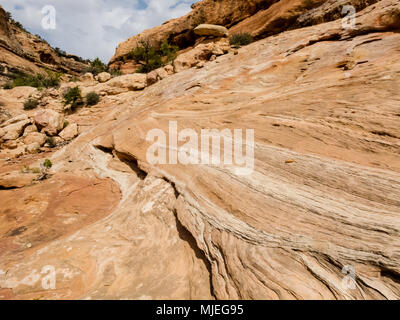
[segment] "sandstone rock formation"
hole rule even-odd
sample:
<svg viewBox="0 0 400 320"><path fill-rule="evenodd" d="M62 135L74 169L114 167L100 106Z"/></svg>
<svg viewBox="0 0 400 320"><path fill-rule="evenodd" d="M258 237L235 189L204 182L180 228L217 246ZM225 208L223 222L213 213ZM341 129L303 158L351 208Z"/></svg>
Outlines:
<svg viewBox="0 0 400 320"><path fill-rule="evenodd" d="M201 69L186 68L147 87L147 75L135 80L119 77L93 87L106 87L113 81L115 92L105 96L100 107L80 109L68 121L79 124L80 136L55 153L34 155L14 161L0 160L0 299L7 299L297 299L400 299L400 129L399 125L400 77L400 3L396 0L382 0L358 12L356 29L343 29L341 19L280 33L219 57L213 62L205 61ZM238 174L240 165L153 164L146 155L152 142L147 139L148 132L156 128L168 134L171 121L176 121L179 131L190 128L199 134L202 129L254 129L254 171L246 176ZM36 167L48 156L53 163L48 180L39 181L33 176L21 176L21 165ZM49 265L56 269L57 290L42 290L40 270ZM160 148L172 153L179 147L161 142ZM329 1L323 12L335 12L336 3ZM349 270L354 270L353 286L348 285ZM131 90L131 83L138 81L142 91ZM82 83L86 90L94 89Z"/></svg>
<svg viewBox="0 0 400 320"><path fill-rule="evenodd" d="M194 29L194 32L196 35L205 36L224 37L229 35L229 33L228 29L222 26L207 24L201 24Z"/></svg>
<svg viewBox="0 0 400 320"><path fill-rule="evenodd" d="M194 45L197 37L194 33L194 29L201 24L207 24L220 25L228 28L236 24L246 18L250 17L258 11L264 8L267 8L277 0L256 0L252 1L238 0L202 0L193 5L193 11L181 18L171 20L158 27L144 31L140 34L132 37L119 45L115 54L110 61L110 67L114 65L136 47L141 40L145 39L150 41L152 45L159 47L163 41L167 40L172 43L177 45L181 48L187 48Z"/></svg>
<svg viewBox="0 0 400 320"><path fill-rule="evenodd" d="M196 3L193 7L193 11L183 17L169 21L161 26L146 30L140 34L132 37L119 45L115 54L110 61L110 66L118 66L122 69L131 62L124 63L120 62L127 54L135 48L142 39L147 39L156 47L160 46L162 42L166 40L177 45L183 50L196 44L195 28L202 24L220 25L229 29L229 34L248 32L256 39L261 39L284 31L339 19L343 17L342 11L343 5L353 5L359 11L377 2L377 0L301 0L258 0L254 1L240 0L204 0Z"/></svg>
<svg viewBox="0 0 400 320"><path fill-rule="evenodd" d="M87 65L79 61L76 57L70 56L60 56L55 51L48 43L38 37L31 34L21 28L8 19L7 15L4 9L0 5L0 83L4 82L13 74L17 74L24 73L29 74L44 73L45 69L50 70L63 72L71 74L78 74L87 68Z"/></svg>
<svg viewBox="0 0 400 320"><path fill-rule="evenodd" d="M72 140L73 139L79 135L79 131L78 126L77 124L70 124L63 130L59 133L59 135L63 140L68 141Z"/></svg>
<svg viewBox="0 0 400 320"><path fill-rule="evenodd" d="M53 110L45 109L46 110L41 110L37 111L34 115L34 121L36 126L43 132L51 136L55 136L59 132L60 132L63 127L64 121L64 117L59 113Z"/></svg>

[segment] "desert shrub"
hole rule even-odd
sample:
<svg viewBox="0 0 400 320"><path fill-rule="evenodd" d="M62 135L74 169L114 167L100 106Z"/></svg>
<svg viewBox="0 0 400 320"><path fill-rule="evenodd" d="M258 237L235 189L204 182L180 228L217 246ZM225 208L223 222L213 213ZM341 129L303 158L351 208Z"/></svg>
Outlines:
<svg viewBox="0 0 400 320"><path fill-rule="evenodd" d="M81 91L78 86L77 86L68 90L63 96L63 102L64 106L70 105L70 109L73 110L77 108L79 106L83 104L83 99L81 93Z"/></svg>
<svg viewBox="0 0 400 320"><path fill-rule="evenodd" d="M8 82L3 85L3 89L4 89L8 90L14 88L12 86L12 82Z"/></svg>
<svg viewBox="0 0 400 320"><path fill-rule="evenodd" d="M149 41L142 40L139 44L131 53L132 57L136 62L142 64L138 71L141 73L147 73L162 66L162 58L155 48L151 45Z"/></svg>
<svg viewBox="0 0 400 320"><path fill-rule="evenodd" d="M91 92L86 95L86 104L90 106L96 105L100 100L100 96L96 93L95 92Z"/></svg>
<svg viewBox="0 0 400 320"><path fill-rule="evenodd" d="M86 72L88 72L92 73L94 75L98 75L98 74L106 71L107 70L107 66L98 58L97 58L90 62L90 65Z"/></svg>
<svg viewBox="0 0 400 320"><path fill-rule="evenodd" d="M47 137L46 139L46 143L48 144L50 148L55 148L57 145L54 138L52 137Z"/></svg>
<svg viewBox="0 0 400 320"><path fill-rule="evenodd" d="M112 77L117 77L122 75L123 73L122 74L121 70L117 69L109 69L108 71Z"/></svg>
<svg viewBox="0 0 400 320"><path fill-rule="evenodd" d="M23 107L24 110L32 110L36 108L38 106L39 102L37 99L34 99L30 98L26 100Z"/></svg>
<svg viewBox="0 0 400 320"><path fill-rule="evenodd" d="M174 60L175 60L178 50L179 52L179 47L175 45L171 45L166 41L164 41L161 46L161 52L164 59L163 59L165 63L168 63Z"/></svg>
<svg viewBox="0 0 400 320"><path fill-rule="evenodd" d="M249 44L253 42L253 37L248 33L239 33L231 36L229 40L231 45L237 45L244 46Z"/></svg>
<svg viewBox="0 0 400 320"><path fill-rule="evenodd" d="M54 50L58 56L65 56L67 55L66 51L62 50L58 47L55 47Z"/></svg>
<svg viewBox="0 0 400 320"><path fill-rule="evenodd" d="M48 159L46 159L43 163L43 167L46 169L50 169L52 166L52 162Z"/></svg>
<svg viewBox="0 0 400 320"><path fill-rule="evenodd" d="M34 75L16 75L14 79L10 82L3 86L4 89L11 89L15 87L24 86L29 86L41 89L42 88L58 87L60 83L61 74L49 71L47 71L47 75L40 74Z"/></svg>
<svg viewBox="0 0 400 320"><path fill-rule="evenodd" d="M127 59L132 59L142 65L137 72L143 73L147 73L164 65L169 62L174 60L179 49L177 46L171 45L166 41L163 42L159 50L152 46L148 40L142 40L136 48L128 54Z"/></svg>

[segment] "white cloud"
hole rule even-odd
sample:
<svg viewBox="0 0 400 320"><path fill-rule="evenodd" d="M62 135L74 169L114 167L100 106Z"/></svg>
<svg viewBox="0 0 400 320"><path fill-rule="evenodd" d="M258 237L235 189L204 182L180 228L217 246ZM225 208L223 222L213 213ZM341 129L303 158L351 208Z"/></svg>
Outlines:
<svg viewBox="0 0 400 320"><path fill-rule="evenodd" d="M22 23L27 30L34 34L39 34L54 47L59 47L68 52L92 59L98 56L107 63L114 53L116 48L119 43L144 30L161 24L170 19L182 16L190 11L190 5L197 1L191 0L52 0L10 0L0 1L0 5L4 7L7 11L11 12L14 19ZM42 7L50 4L56 8L57 16L57 30L44 30L41 26L42 15L41 11Z"/></svg>

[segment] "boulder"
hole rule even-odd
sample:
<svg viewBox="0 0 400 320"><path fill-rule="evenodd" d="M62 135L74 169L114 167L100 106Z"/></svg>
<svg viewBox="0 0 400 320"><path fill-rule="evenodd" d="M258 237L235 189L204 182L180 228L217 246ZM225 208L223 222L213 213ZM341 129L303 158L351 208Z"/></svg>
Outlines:
<svg viewBox="0 0 400 320"><path fill-rule="evenodd" d="M208 61L213 54L214 47L214 43L208 43L206 44L201 44L191 50L180 55L175 59L174 64L174 69L177 73L190 68L194 67L201 61Z"/></svg>
<svg viewBox="0 0 400 320"><path fill-rule="evenodd" d="M119 88L126 89L129 91L135 91L144 89L147 85L147 78L146 74L134 73L136 74L130 74L117 77L114 78L107 82L108 87L115 87Z"/></svg>
<svg viewBox="0 0 400 320"><path fill-rule="evenodd" d="M11 117L11 116L7 109L3 107L2 106L2 102L0 102L0 124L1 124L10 119Z"/></svg>
<svg viewBox="0 0 400 320"><path fill-rule="evenodd" d="M7 189L17 188L21 188L32 184L33 182L37 177L37 175L32 173L12 172L0 175L0 187Z"/></svg>
<svg viewBox="0 0 400 320"><path fill-rule="evenodd" d="M16 116L4 122L0 127L3 128L15 123L23 121L28 119L28 116L26 114L23 114Z"/></svg>
<svg viewBox="0 0 400 320"><path fill-rule="evenodd" d="M36 126L37 125L31 124L33 125L29 125L25 128L23 136L25 137L29 134L33 132L38 132L38 130Z"/></svg>
<svg viewBox="0 0 400 320"><path fill-rule="evenodd" d="M60 138L62 137L57 136L55 137L53 137L53 143L57 146L58 146L66 141L63 140L65 139Z"/></svg>
<svg viewBox="0 0 400 320"><path fill-rule="evenodd" d="M34 121L36 125L42 132L47 134L50 136L55 136L63 127L64 122L64 118L63 115L53 110L45 109L44 110L40 110L35 113L34 116Z"/></svg>
<svg viewBox="0 0 400 320"><path fill-rule="evenodd" d="M229 32L228 29L223 26L218 25L206 24L201 24L194 29L195 34L201 36L208 36L221 37L225 37L229 36Z"/></svg>
<svg viewBox="0 0 400 320"><path fill-rule="evenodd" d="M77 124L70 124L63 130L59 133L59 138L60 136L63 140L68 141L73 139L77 136L79 135L79 131L78 126Z"/></svg>
<svg viewBox="0 0 400 320"><path fill-rule="evenodd" d="M43 146L45 144L46 140L46 135L42 133L36 132L32 132L28 134L27 134L25 138L24 137L24 142L26 145L30 145L34 143L40 144L39 145L39 147Z"/></svg>
<svg viewBox="0 0 400 320"><path fill-rule="evenodd" d="M88 72L89 73L85 73L82 77L81 75L81 81L86 83L90 82L94 82L95 80L93 74Z"/></svg>
<svg viewBox="0 0 400 320"><path fill-rule="evenodd" d="M97 78L100 83L104 83L110 80L111 79L111 75L110 74L106 72L101 72L103 73L98 74Z"/></svg>
<svg viewBox="0 0 400 320"><path fill-rule="evenodd" d="M149 86L159 81L161 78L158 74L156 70L155 70L151 71L151 72L147 74L147 86Z"/></svg>
<svg viewBox="0 0 400 320"><path fill-rule="evenodd" d="M7 153L7 156L12 159L17 158L25 154L25 150L26 148L25 146L21 146Z"/></svg>
<svg viewBox="0 0 400 320"><path fill-rule="evenodd" d="M9 120L4 123L3 124L0 129L0 139L3 141L14 140L21 136L24 131L24 130L31 122L31 120L25 115L21 115Z"/></svg>
<svg viewBox="0 0 400 320"><path fill-rule="evenodd" d="M17 148L18 146L18 144L16 140L9 140L7 141L2 144L2 148L5 149L13 150Z"/></svg>
<svg viewBox="0 0 400 320"><path fill-rule="evenodd" d="M41 145L37 142L35 142L30 144L25 147L25 151L31 154L36 153L38 152L41 147Z"/></svg>

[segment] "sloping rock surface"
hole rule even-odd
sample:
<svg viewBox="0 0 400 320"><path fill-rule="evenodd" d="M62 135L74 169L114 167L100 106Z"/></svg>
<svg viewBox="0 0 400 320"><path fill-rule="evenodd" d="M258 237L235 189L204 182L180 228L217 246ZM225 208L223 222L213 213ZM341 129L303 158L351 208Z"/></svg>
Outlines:
<svg viewBox="0 0 400 320"><path fill-rule="evenodd" d="M47 180L21 189L0 190L0 298L164 299L400 299L400 126L400 61L399 4L397 0L382 0L357 13L356 30L343 30L341 20L286 32L262 40L206 63L202 69L189 69L165 78L142 91L131 91L112 96L108 111L70 144L51 156L53 176ZM146 139L148 131L156 129L169 133L170 121L176 121L179 130L190 128L199 133L201 129L255 129L254 171L248 175L238 175L236 166L196 165L152 165L146 155L151 143ZM42 290L40 270L47 265L55 266L58 284L55 290ZM353 285L348 285L349 270L354 270ZM12 170L3 164L1 171Z"/></svg>

